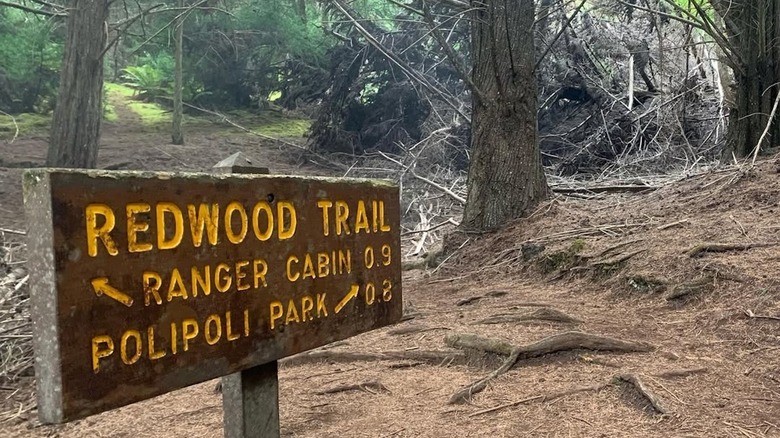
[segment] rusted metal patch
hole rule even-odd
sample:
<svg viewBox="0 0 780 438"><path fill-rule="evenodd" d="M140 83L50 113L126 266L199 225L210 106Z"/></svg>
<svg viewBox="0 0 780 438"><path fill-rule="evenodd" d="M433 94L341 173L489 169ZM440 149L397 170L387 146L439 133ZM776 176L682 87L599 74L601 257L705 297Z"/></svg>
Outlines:
<svg viewBox="0 0 780 438"><path fill-rule="evenodd" d="M377 181L273 176L34 170L24 175L25 205L29 223L32 299L40 416L45 423L67 421L124 405L301 352L399 321L402 313L400 254L400 212L398 187Z"/></svg>

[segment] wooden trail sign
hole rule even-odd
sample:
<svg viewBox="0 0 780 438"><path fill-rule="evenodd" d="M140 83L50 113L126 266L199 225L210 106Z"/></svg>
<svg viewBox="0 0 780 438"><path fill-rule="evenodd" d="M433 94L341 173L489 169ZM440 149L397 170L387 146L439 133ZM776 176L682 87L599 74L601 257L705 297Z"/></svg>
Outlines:
<svg viewBox="0 0 780 438"><path fill-rule="evenodd" d="M177 174L153 172L72 171L39 169L24 173L25 207L28 219L31 279L31 294L39 414L43 422L63 422L108 410L206 380L240 371L399 321L402 313L400 259L399 188L381 181L253 175Z"/></svg>

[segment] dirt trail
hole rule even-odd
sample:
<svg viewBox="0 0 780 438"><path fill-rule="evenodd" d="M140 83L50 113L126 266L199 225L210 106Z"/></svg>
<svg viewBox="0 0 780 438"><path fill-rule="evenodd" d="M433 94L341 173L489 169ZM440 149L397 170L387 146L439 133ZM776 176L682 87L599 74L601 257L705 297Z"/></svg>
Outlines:
<svg viewBox="0 0 780 438"><path fill-rule="evenodd" d="M780 316L780 231L776 219L780 206L780 161L768 160L753 170L726 169L690 178L645 194L610 194L587 200L558 197L543 205L536 214L496 233L474 238L433 275L425 271L407 271L404 278L404 305L409 320L318 351L316 358L302 356L283 362L280 372L281 423L284 437L667 437L780 437L780 380L778 320ZM209 382L62 426L40 426L29 410L2 425L5 436L53 436L212 437L221 435L222 417L221 396L213 392L214 382ZM108 132L101 155L101 165L129 162L126 168L203 170L234 151L245 151L280 172L310 173L291 166L271 146L241 135L194 134L185 148L167 145L167 132ZM445 336L470 333L522 346L571 330L654 346L650 352L617 353L579 348L522 359L464 404L448 404L452 395L501 366L504 355L455 348L445 342ZM12 411L30 396L31 378L25 378L21 388L0 388L1 412ZM19 219L19 197L4 195L0 227ZM42 157L42 140L23 139L24 147L13 145L18 157ZM615 376L635 375L667 413L661 414L638 389ZM341 385L371 383L367 390L329 391ZM351 353L376 354L375 360L352 360ZM710 251L693 254L690 249L713 243Z"/></svg>

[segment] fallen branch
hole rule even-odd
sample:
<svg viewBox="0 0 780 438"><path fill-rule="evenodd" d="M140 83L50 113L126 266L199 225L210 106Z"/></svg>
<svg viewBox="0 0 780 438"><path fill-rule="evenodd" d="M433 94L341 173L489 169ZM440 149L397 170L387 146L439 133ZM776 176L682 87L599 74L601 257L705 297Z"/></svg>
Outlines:
<svg viewBox="0 0 780 438"><path fill-rule="evenodd" d="M355 384L340 385L335 387L315 392L318 395L325 395L358 390L374 394L382 392L389 392L391 391L378 381L371 381Z"/></svg>
<svg viewBox="0 0 780 438"><path fill-rule="evenodd" d="M672 370L656 374L654 375L657 377L664 378L668 378L687 377L692 375L705 373L709 371L709 369L705 367L701 367L701 368L681 369Z"/></svg>
<svg viewBox="0 0 780 438"><path fill-rule="evenodd" d="M547 402L566 396L584 392L597 392L609 386L609 383L605 384L602 384L576 388L545 395L539 395L504 404L491 408L486 409L469 414L468 417L473 417L520 405L536 401Z"/></svg>
<svg viewBox="0 0 780 438"><path fill-rule="evenodd" d="M754 313L749 309L745 309L744 312L747 317L751 319L760 319L767 320L780 321L780 317L771 316L767 315L757 315Z"/></svg>
<svg viewBox="0 0 780 438"><path fill-rule="evenodd" d="M779 243L773 242L752 242L754 243L738 244L710 243L699 244L690 249L686 252L689 257L699 257L709 252L716 253L732 251L744 251L757 248L776 246Z"/></svg>
<svg viewBox="0 0 780 438"><path fill-rule="evenodd" d="M410 351L390 351L378 353L364 353L342 352L316 350L292 356L281 361L283 363L287 365L300 365L308 363L321 362L343 362L402 360L418 361L437 366L443 363L451 363L456 360L465 361L466 356L463 352L455 351L418 350Z"/></svg>

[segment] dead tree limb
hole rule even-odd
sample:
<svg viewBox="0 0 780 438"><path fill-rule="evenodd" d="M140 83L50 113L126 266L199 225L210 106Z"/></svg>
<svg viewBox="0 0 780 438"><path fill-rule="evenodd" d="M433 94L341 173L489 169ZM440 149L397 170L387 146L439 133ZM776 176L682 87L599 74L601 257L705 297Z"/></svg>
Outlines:
<svg viewBox="0 0 780 438"><path fill-rule="evenodd" d="M699 257L709 252L714 253L733 251L744 251L757 248L776 246L778 242L752 242L754 243L737 244L715 243L705 243L697 245L690 249L686 252L689 257Z"/></svg>

